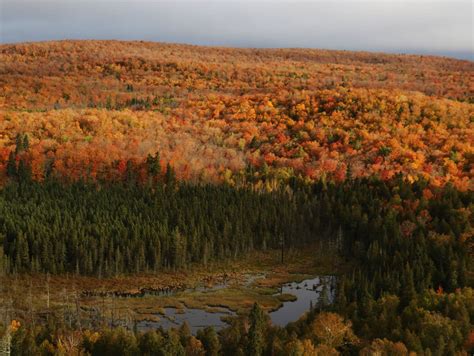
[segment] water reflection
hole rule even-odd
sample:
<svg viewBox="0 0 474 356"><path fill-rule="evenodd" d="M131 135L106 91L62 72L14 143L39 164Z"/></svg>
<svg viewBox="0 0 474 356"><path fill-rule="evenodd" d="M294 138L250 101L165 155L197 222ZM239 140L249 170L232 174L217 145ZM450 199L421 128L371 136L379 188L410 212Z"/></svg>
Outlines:
<svg viewBox="0 0 474 356"><path fill-rule="evenodd" d="M322 276L311 279L308 279L298 283L294 282L283 285L280 290L280 294L292 294L298 298L294 301L284 302L282 308L270 313L270 316L273 324L281 326L284 326L290 322L296 321L299 317L309 310L311 306L318 308L317 307L332 303L335 296L335 276Z"/></svg>
<svg viewBox="0 0 474 356"><path fill-rule="evenodd" d="M283 306L277 310L270 313L270 317L273 324L283 326L298 319L312 307L317 308L332 303L335 297L335 276L320 276L315 278L303 280L302 282L293 282L282 285L278 294L292 294L298 298L294 301L289 301L283 302ZM193 334L199 329L209 326L213 327L218 331L227 325L223 318L236 315L231 309L222 308L218 311L208 311L200 309L188 308L181 310L169 307L165 309L165 315L159 315L159 321L143 321L137 324L138 329L143 331L163 327L165 330L172 327L177 328L187 321ZM210 288L205 288L206 291L226 288L225 284L220 284ZM260 276L250 278L246 285L250 284L258 278L263 278Z"/></svg>

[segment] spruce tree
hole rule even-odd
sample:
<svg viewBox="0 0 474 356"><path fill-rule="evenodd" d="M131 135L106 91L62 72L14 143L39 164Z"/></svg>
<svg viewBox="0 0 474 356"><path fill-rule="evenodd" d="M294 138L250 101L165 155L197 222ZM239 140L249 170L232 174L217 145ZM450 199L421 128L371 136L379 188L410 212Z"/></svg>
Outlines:
<svg viewBox="0 0 474 356"><path fill-rule="evenodd" d="M206 356L218 356L221 347L218 336L213 327L207 327L203 329L197 331L197 337L202 343L206 352Z"/></svg>
<svg viewBox="0 0 474 356"><path fill-rule="evenodd" d="M251 355L259 356L263 354L265 342L265 336L266 320L265 315L263 311L258 304L259 303L254 303L249 316L250 328L249 327L247 350L248 354Z"/></svg>
<svg viewBox="0 0 474 356"><path fill-rule="evenodd" d="M165 182L168 186L172 186L175 184L176 178L174 170L170 164L168 161L165 174Z"/></svg>
<svg viewBox="0 0 474 356"><path fill-rule="evenodd" d="M159 152L156 152L154 156L150 154L148 154L146 161L148 175L153 178L154 178L158 177L161 171L160 162L160 157Z"/></svg>
<svg viewBox="0 0 474 356"><path fill-rule="evenodd" d="M23 143L24 145L24 142L22 134L18 133L16 136L15 141L15 154L18 154L22 152L24 148Z"/></svg>
<svg viewBox="0 0 474 356"><path fill-rule="evenodd" d="M29 139L27 134L24 134L23 138L23 142L22 144L23 150L28 151L29 147Z"/></svg>
<svg viewBox="0 0 474 356"><path fill-rule="evenodd" d="M416 294L415 285L414 283L413 272L408 263L407 264L404 273L404 285L402 285L401 306L405 307L415 298Z"/></svg>
<svg viewBox="0 0 474 356"><path fill-rule="evenodd" d="M14 152L12 151L10 151L8 159L6 169L7 176L11 178L17 178L17 171L16 156Z"/></svg>
<svg viewBox="0 0 474 356"><path fill-rule="evenodd" d="M32 176L31 168L29 164L29 163L25 161L27 160L21 159L18 165L17 175L20 182L27 182L31 180Z"/></svg>

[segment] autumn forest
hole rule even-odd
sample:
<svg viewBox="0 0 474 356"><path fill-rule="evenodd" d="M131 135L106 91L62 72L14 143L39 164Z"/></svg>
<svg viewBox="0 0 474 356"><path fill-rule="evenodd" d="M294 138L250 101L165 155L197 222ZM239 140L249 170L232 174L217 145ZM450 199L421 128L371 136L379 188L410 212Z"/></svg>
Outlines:
<svg viewBox="0 0 474 356"><path fill-rule="evenodd" d="M0 353L6 344L14 355L465 355L474 352L474 268L474 62L442 57L307 49L236 49L133 41L61 41L0 45ZM282 284L322 275L334 276L334 285L321 288L318 301L286 326L273 325L271 314L291 302L295 296L277 293ZM164 319L168 308L206 310L211 314L221 307L234 315L221 328L207 327L194 332L187 323L171 328L142 326L158 317ZM223 278L227 288L199 292L201 285L214 285ZM244 282L247 275L265 275L260 281Z"/></svg>

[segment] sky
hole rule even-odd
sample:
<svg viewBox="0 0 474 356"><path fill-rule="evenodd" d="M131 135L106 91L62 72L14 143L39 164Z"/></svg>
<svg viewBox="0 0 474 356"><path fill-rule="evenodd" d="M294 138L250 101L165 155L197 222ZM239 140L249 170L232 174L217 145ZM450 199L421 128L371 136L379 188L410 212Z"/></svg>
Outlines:
<svg viewBox="0 0 474 356"><path fill-rule="evenodd" d="M110 39L143 40L217 46L274 48L279 47L296 47L375 51L401 53L433 54L474 60L473 21L474 14L472 0L440 0L436 1L420 0L305 0L222 0L218 1L192 0L161 1L155 0L84 0L0 0L0 43L8 43L66 39Z"/></svg>

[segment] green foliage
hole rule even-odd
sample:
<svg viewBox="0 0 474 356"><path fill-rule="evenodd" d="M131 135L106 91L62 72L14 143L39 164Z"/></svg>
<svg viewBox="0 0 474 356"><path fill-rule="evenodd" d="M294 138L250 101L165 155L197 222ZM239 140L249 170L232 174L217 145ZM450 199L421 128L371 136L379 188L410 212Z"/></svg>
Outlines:
<svg viewBox="0 0 474 356"><path fill-rule="evenodd" d="M39 350L34 336L33 330L29 330L23 327L21 327L18 331L13 334L11 341L11 354L18 356L26 356L37 355Z"/></svg>
<svg viewBox="0 0 474 356"><path fill-rule="evenodd" d="M379 152L380 155L385 157L389 156L392 150L390 147L384 146L380 148L378 152Z"/></svg>
<svg viewBox="0 0 474 356"><path fill-rule="evenodd" d="M9 178L16 178L17 176L17 165L16 161L15 154L12 150L9 154L8 160L7 162L6 173Z"/></svg>
<svg viewBox="0 0 474 356"><path fill-rule="evenodd" d="M121 328L116 329L104 331L98 340L93 346L91 354L93 356L97 355L98 356L133 356L137 354L139 349L138 348L137 341L134 334L127 331Z"/></svg>
<svg viewBox="0 0 474 356"><path fill-rule="evenodd" d="M311 209L302 192L290 199L286 193L280 192L260 194L247 189L236 189L226 186L194 186L177 183L175 189L168 189L169 184L140 187L135 184L134 168L130 166L127 183L101 186L80 182L69 185L50 179L43 183L27 181L20 185L12 183L0 191L0 234L5 236L3 243L4 252L11 272L18 271L112 275L127 272L155 271L164 268L181 268L197 262L206 263L210 261L236 256L254 249L279 247L279 236L284 235L288 243L288 248L305 243L316 234L310 218ZM291 238L296 231L292 227L298 228L298 239ZM301 215L300 208L307 212Z"/></svg>
<svg viewBox="0 0 474 356"><path fill-rule="evenodd" d="M219 354L220 348L220 343L217 335L213 327L206 327L205 329L199 330L197 334L197 338L201 341L206 351L206 356L216 356Z"/></svg>
<svg viewBox="0 0 474 356"><path fill-rule="evenodd" d="M172 166L168 163L166 167L165 178L165 183L169 186L173 186L176 182L176 175Z"/></svg>
<svg viewBox="0 0 474 356"><path fill-rule="evenodd" d="M153 178L157 178L160 174L161 172L160 157L159 152L156 152L154 156L150 155L150 153L147 157L146 162L147 167L148 175Z"/></svg>
<svg viewBox="0 0 474 356"><path fill-rule="evenodd" d="M466 274L470 262L464 237L472 230L469 213L474 203L474 192L459 192L449 185L434 191L436 199L426 200L423 195L424 183L410 184L398 178L388 183L377 180L355 180L337 184L321 182L309 186L294 179L285 190L268 192L218 185L190 185L167 179L152 185L122 184L99 185L82 182L67 185L48 178L44 183L28 181L13 182L0 191L0 241L3 245L3 267L6 272L68 272L105 275L127 272L133 273L168 268L184 268L210 260L231 258L254 249L279 248L283 236L286 248L301 246L323 239L353 265L351 270L339 276L335 304L327 285L320 303L306 317L283 330L269 326L266 315L256 303L247 319L237 319L218 336L212 328L202 329L194 339L185 325L178 331L159 331L136 335L126 330L102 331L97 342L88 344L87 349L93 354L146 354L181 355L193 348L208 355L227 354L291 354L320 348L321 352L334 353L333 346L342 353L369 352L404 352L405 348L419 353L452 354L461 350L469 334L474 313L473 290L466 287ZM311 335L314 325L331 323L367 342L361 347L354 336L349 342L321 345L311 344L322 340ZM31 337L31 330L20 329L14 339L15 351L21 347L32 352L45 339ZM156 157L150 156L149 167L155 167ZM321 318L320 310L333 317Z"/></svg>
<svg viewBox="0 0 474 356"><path fill-rule="evenodd" d="M250 313L249 319L250 323L250 327L248 335L248 342L247 351L249 355L259 356L263 354L265 343L265 331L268 321L266 320L266 316L263 311L257 303L255 303Z"/></svg>

